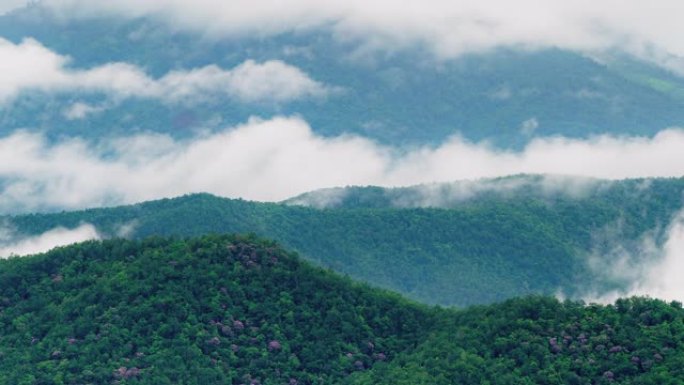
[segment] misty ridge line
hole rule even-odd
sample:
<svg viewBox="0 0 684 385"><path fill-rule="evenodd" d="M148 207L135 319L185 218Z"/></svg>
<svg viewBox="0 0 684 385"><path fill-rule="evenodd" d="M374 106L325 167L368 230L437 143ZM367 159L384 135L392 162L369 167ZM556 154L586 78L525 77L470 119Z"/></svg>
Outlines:
<svg viewBox="0 0 684 385"><path fill-rule="evenodd" d="M282 204L311 207L320 209L346 207L349 203L354 207L374 207L378 205L396 208L457 208L462 204L486 197L503 201L522 197L539 199L550 204L554 198L561 197L575 199L584 199L605 193L619 181L588 177L556 174L517 174L492 178L482 178L444 182L436 182L397 187L355 186L338 187L315 190L287 199ZM634 193L638 194L649 189L652 179L642 179L635 187ZM359 202L357 195L364 197Z"/></svg>
<svg viewBox="0 0 684 385"><path fill-rule="evenodd" d="M672 218L669 224L663 229L659 227L645 231L639 239L637 247L626 247L623 243L634 243L619 235L619 224L596 232L597 236L605 236L606 232L610 233L610 246L602 246L602 250L591 250L584 258L588 267L596 276L595 287L614 281L620 281L622 288L608 291L587 288L574 295L572 299L581 299L589 303L611 304L620 298L635 296L645 296L667 300L684 301L684 283L681 279L681 274L684 269L684 206ZM116 232L109 234L99 231L92 223L83 223L73 228L58 226L36 235L18 235L13 229L10 221L6 220L0 228L0 258L18 257L43 253L56 248L86 241L134 237L137 224L136 220L116 226ZM556 297L566 299L560 291Z"/></svg>
<svg viewBox="0 0 684 385"><path fill-rule="evenodd" d="M302 117L275 117L268 120L253 118L243 124L216 132L179 140L164 134L140 134L94 141L72 138L51 142L44 135L20 130L0 139L0 212L11 213L118 205L199 192L250 200L278 202L316 189L358 185L393 187L498 177L521 174L552 174L615 180L628 178L677 177L684 175L684 129L676 128L662 130L652 137L602 135L583 139L556 137L534 137L521 151L496 149L485 142L470 142L456 135L438 145L404 149L383 145L357 135L327 137L316 134ZM564 188L581 190L582 183L569 184Z"/></svg>

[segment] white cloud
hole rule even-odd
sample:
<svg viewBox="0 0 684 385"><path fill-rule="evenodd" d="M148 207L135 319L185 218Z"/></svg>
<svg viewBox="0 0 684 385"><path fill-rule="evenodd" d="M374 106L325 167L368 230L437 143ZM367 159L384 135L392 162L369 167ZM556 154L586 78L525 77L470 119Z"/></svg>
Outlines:
<svg viewBox="0 0 684 385"><path fill-rule="evenodd" d="M406 151L379 145L362 137L346 136L328 138L315 135L305 121L298 118L275 118L267 121L254 120L224 131L187 140L175 140L165 135L136 135L94 144L77 139L68 139L52 144L39 134L19 132L0 139L0 180L4 181L0 194L0 211L33 210L44 208L76 208L134 202L194 192L208 192L223 196L270 201L282 200L314 189L350 185L404 186L417 184L522 174L560 174L612 179L658 176L682 176L684 172L684 129L664 130L652 138L601 136L584 140L556 137L535 139L522 151L501 151L484 143L474 144L456 137L437 147L424 147Z"/></svg>
<svg viewBox="0 0 684 385"><path fill-rule="evenodd" d="M29 2L26 0L2 0L0 3L0 15L2 15L19 8L24 6Z"/></svg>
<svg viewBox="0 0 684 385"><path fill-rule="evenodd" d="M539 127L539 123L536 117L532 117L532 118L526 120L522 122L520 127L520 131L523 135L530 136L534 133L535 130Z"/></svg>
<svg viewBox="0 0 684 385"><path fill-rule="evenodd" d="M412 0L400 2L385 0L334 0L330 1L304 0L256 0L248 2L216 0L198 0L190 2L182 0L44 0L47 4L65 17L84 17L116 14L128 17L152 15L166 19L170 25L224 36L253 34L268 35L323 27L331 30L340 40L361 42L365 49L394 49L417 44L429 47L438 57L449 58L468 52L477 52L503 46L524 48L555 47L584 51L622 49L684 73L684 41L680 38L684 33L680 17L684 12L684 3L676 0L657 0L646 2L611 0L594 1L586 0L522 0L511 2L496 0Z"/></svg>
<svg viewBox="0 0 684 385"><path fill-rule="evenodd" d="M684 209L676 214L664 232L664 242L660 245L657 240L661 231L655 229L643 235L638 247L627 248L619 244L599 255L593 255L590 259L590 267L596 271L599 276L610 281L619 283L626 288L606 293L596 292L585 295L588 302L611 303L620 297L633 296L649 296L665 300L673 300L684 301L684 281L682 277L684 273Z"/></svg>
<svg viewBox="0 0 684 385"><path fill-rule="evenodd" d="M23 91L36 90L46 92L64 92L75 91L106 94L118 98L153 98L175 103L181 102L192 103L199 99L222 95L246 102L281 102L308 97L323 97L334 89L319 83L297 68L276 60L259 63L249 60L230 70L225 70L213 65L191 70L173 71L157 79L150 77L138 67L125 63L111 63L85 70L69 68L70 59L49 50L33 39L26 39L18 45L0 38L0 102L10 100ZM88 113L96 112L92 107L80 102L66 111L67 115L76 119Z"/></svg>
<svg viewBox="0 0 684 385"><path fill-rule="evenodd" d="M392 207L410 208L421 207L436 207L445 208L454 207L466 202L484 195L495 196L499 199L506 199L524 196L529 198L552 199L560 196L579 199L597 195L611 186L613 181L585 177L558 175L517 175L508 177L489 179L460 180L452 182L431 183L405 187L385 189L382 193ZM308 206L318 208L334 208L344 204L345 200L353 190L349 188L336 187L317 190L287 200L286 204Z"/></svg>
<svg viewBox="0 0 684 385"><path fill-rule="evenodd" d="M59 246L63 246L88 240L101 239L94 226L90 224L83 224L75 229L69 229L62 227L57 227L39 235L27 237L23 237L14 235L10 236L0 237L0 258L6 258L12 256L20 256L40 253L45 252ZM8 234L11 230L0 228L0 233Z"/></svg>
<svg viewBox="0 0 684 385"><path fill-rule="evenodd" d="M78 120L86 118L90 115L98 113L104 111L106 108L103 106L93 106L86 103L80 102L74 103L63 111L63 115L70 120Z"/></svg>

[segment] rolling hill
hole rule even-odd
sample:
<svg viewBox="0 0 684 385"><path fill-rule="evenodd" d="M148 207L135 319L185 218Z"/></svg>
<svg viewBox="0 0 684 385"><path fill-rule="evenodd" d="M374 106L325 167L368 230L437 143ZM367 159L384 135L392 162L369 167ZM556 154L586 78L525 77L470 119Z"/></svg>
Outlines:
<svg viewBox="0 0 684 385"><path fill-rule="evenodd" d="M610 306L587 305L540 297L511 300L501 304L462 310L427 308L314 267L270 242L244 236L210 236L183 240L151 238L140 241L115 240L77 244L44 254L0 261L0 356L0 382L16 384L303 384L556 384L676 384L683 380L684 313L680 304L640 298L621 300Z"/></svg>
<svg viewBox="0 0 684 385"><path fill-rule="evenodd" d="M410 298L433 304L464 305L492 302L527 294L554 294L562 292L571 297L583 296L591 291L600 292L627 288L631 282L623 277L614 277L602 270L593 268L590 262L611 265L616 247L625 252L635 251L631 262L647 265L659 256L637 253L647 235L657 247L665 241L668 224L681 207L683 179L655 179L614 182L599 182L582 197L559 192L541 193L536 182L525 183L503 195L495 191L485 192L472 199L447 205L451 208L427 207L398 208L388 202L400 196L413 198L420 189L386 190L375 188L353 189L342 207L322 209L284 204L262 203L226 199L202 194L119 207L70 212L5 217L4 221L18 234L26 236L37 235L57 227L74 228L89 222L105 237L125 235L134 239L152 235L173 236L193 236L211 233L253 233L276 240L317 264L372 284L402 293ZM538 180L533 177L519 177L518 181ZM482 183L496 185L504 182L495 180ZM451 191L454 185L443 185L444 191Z"/></svg>

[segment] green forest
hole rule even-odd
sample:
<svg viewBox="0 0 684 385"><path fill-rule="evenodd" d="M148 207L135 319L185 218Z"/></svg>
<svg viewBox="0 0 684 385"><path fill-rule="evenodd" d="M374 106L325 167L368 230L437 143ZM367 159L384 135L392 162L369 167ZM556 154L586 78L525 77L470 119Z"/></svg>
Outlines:
<svg viewBox="0 0 684 385"><path fill-rule="evenodd" d="M458 309L422 306L389 292L373 288L312 265L274 243L251 236L210 235L198 238L147 238L139 241L123 240L93 241L56 249L45 254L0 260L0 384L289 384L680 384L684 379L684 312L680 303L641 298L624 299L606 307L537 296L510 300L499 304Z"/></svg>
<svg viewBox="0 0 684 385"><path fill-rule="evenodd" d="M570 296L581 296L588 287L597 291L624 288L625 282L610 281L589 267L587 255L608 259L610 248L618 244L626 250L638 246L643 233L653 233L655 244L662 243L668 224L681 207L684 179L631 180L599 184L582 198L560 194L544 195L532 188L521 188L511 195L482 194L476 199L445 207L394 207L390 201L417 193L415 189L391 190L377 188L353 189L340 207L325 209L220 198L205 193L127 206L50 214L35 214L0 218L14 227L19 234L32 235L39 234L59 226L73 228L83 223L92 223L106 237L121 235L122 227L131 230L126 236L139 239L151 235L174 236L195 236L214 233L249 233L275 240L314 263L376 286L392 290L424 303L461 306L489 303L523 295L536 294L553 295L560 291Z"/></svg>

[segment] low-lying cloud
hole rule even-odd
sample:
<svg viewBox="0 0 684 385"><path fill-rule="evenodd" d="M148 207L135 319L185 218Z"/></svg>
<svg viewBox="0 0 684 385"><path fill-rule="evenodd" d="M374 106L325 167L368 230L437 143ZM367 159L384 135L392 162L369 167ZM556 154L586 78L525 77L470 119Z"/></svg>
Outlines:
<svg viewBox="0 0 684 385"><path fill-rule="evenodd" d="M4 212L46 209L68 209L127 203L197 192L207 192L223 196L266 201L280 201L315 189L352 185L405 186L427 183L496 177L517 174L559 174L611 179L638 177L678 177L684 175L684 129L666 129L652 137L619 137L604 135L587 139L535 138L522 151L500 150L483 143L472 143L455 136L439 146L404 150L381 145L362 137L347 135L329 138L316 135L305 121L296 117L281 117L268 120L252 119L245 124L182 141L162 134L142 134L94 143L75 138L51 142L40 134L21 131L0 139L0 210Z"/></svg>
<svg viewBox="0 0 684 385"><path fill-rule="evenodd" d="M23 236L14 234L12 230L6 226L0 227L0 258L7 258L11 256L22 256L40 253L48 251L56 247L68 245L89 240L100 239L100 236L94 226L90 224L83 224L78 227L70 229L63 227L57 227L38 235L32 236Z"/></svg>
<svg viewBox="0 0 684 385"><path fill-rule="evenodd" d="M69 68L70 59L48 49L33 39L26 39L17 45L0 37L0 102L7 101L26 91L95 93L109 95L118 99L137 97L157 99L171 103L192 103L218 96L226 96L242 102L284 102L309 97L324 97L335 88L326 86L312 79L298 68L277 60L272 60L261 63L249 60L227 71L215 65L211 65L196 69L172 71L160 78L152 78L141 69L128 63L111 63L88 69ZM77 120L94 111L93 106L81 103L73 106L64 113Z"/></svg>
<svg viewBox="0 0 684 385"><path fill-rule="evenodd" d="M174 28L190 29L214 36L274 35L305 30L325 29L341 40L359 42L361 50L394 49L418 45L426 47L440 58L452 58L464 53L484 51L500 47L531 49L543 47L556 47L587 52L621 49L684 74L684 41L679 38L684 32L680 17L684 12L684 3L674 0L656 0L648 2L628 2L613 0L592 1L588 0L522 0L511 2L496 0L469 1L465 0L390 1L342 0L323 1L311 0L292 0L285 2L273 0L255 0L247 3L221 0L198 0L190 2L179 0L43 0L44 4L64 17L97 17L117 15L131 18L150 16L161 18Z"/></svg>
<svg viewBox="0 0 684 385"><path fill-rule="evenodd" d="M619 298L627 296L649 296L665 300L673 300L684 301L684 250L684 209L674 215L670 223L663 229L654 229L643 235L636 246L626 247L621 243L625 240L615 241L611 249L594 255L590 259L590 266L601 280L618 284L621 288L606 293L598 292L586 293L586 297L589 302L611 303Z"/></svg>
<svg viewBox="0 0 684 385"><path fill-rule="evenodd" d="M452 182L431 183L405 187L390 188L378 191L371 188L370 194L377 194L368 203L372 205L385 204L390 207L403 208L452 208L483 196L503 200L524 197L550 201L559 197L565 197L573 199L582 199L596 196L608 190L613 185L612 181L585 177L558 175L516 175L508 177L489 179L460 180ZM291 205L307 206L317 208L330 208L341 207L349 204L353 205L364 204L356 202L355 188L335 187L318 190L289 199L285 203Z"/></svg>

